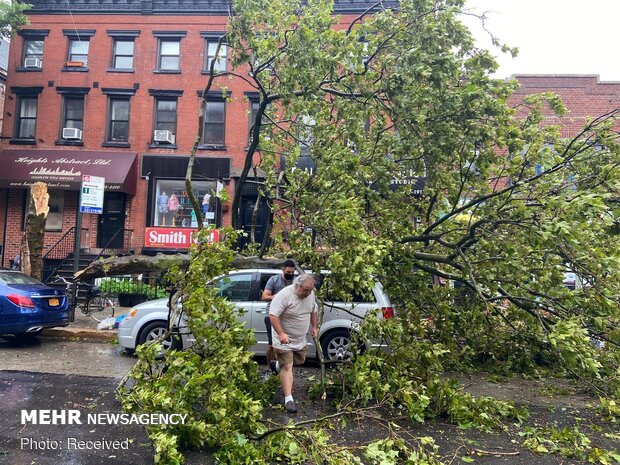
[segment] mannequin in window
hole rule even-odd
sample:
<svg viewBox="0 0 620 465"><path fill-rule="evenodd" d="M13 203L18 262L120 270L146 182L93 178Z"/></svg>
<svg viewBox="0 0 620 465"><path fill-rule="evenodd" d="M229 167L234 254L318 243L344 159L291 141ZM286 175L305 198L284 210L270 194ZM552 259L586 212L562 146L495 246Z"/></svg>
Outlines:
<svg viewBox="0 0 620 465"><path fill-rule="evenodd" d="M158 212L161 216L160 225L165 226L166 224L166 215L168 212L168 204L169 198L164 190L157 198L157 208Z"/></svg>
<svg viewBox="0 0 620 465"><path fill-rule="evenodd" d="M174 228L176 220L175 222L180 203L178 197L173 193L170 197L167 204L168 208L168 209L172 214L172 225Z"/></svg>
<svg viewBox="0 0 620 465"><path fill-rule="evenodd" d="M210 203L211 195L208 193L206 193L203 198L202 203L202 210L203 214L205 214L209 212Z"/></svg>

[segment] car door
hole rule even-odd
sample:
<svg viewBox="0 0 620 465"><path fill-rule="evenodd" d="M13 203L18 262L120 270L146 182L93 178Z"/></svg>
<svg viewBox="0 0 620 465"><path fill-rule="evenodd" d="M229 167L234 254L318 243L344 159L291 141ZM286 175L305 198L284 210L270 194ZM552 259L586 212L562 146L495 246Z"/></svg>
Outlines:
<svg viewBox="0 0 620 465"><path fill-rule="evenodd" d="M269 278L279 273L278 269L271 271L261 271L256 274L257 287L258 287L257 299L253 304L252 321L252 325L255 332L256 341L256 345L254 348L254 352L261 355L266 354L266 349L268 342L267 333L264 320L267 315L267 302L261 300L262 293Z"/></svg>
<svg viewBox="0 0 620 465"><path fill-rule="evenodd" d="M253 272L242 272L238 273L233 273L218 279L213 284L218 290L220 296L235 304L238 309L244 309L239 318L244 323L247 328L252 328L252 315L254 302L252 296Z"/></svg>

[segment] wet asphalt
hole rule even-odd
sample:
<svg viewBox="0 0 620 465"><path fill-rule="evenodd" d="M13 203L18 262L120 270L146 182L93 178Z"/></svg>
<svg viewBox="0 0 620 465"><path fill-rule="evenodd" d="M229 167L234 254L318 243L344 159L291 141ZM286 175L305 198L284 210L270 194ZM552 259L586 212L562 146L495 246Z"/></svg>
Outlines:
<svg viewBox="0 0 620 465"><path fill-rule="evenodd" d="M121 413L120 405L114 394L117 383L136 361L132 358L122 355L119 347L108 343L97 343L46 338L42 337L30 344L16 344L9 338L0 338L0 458L0 462L21 465L89 464L113 465L118 464L139 465L152 463L153 451L143 426L137 425L120 425L108 420L108 416L88 418L89 414ZM43 412L47 410L65 411L66 417L57 419L56 424L35 424L32 418L22 418L22 411L29 415L34 411ZM80 418L70 422L67 411L79 412ZM41 419L52 423L52 418Z"/></svg>

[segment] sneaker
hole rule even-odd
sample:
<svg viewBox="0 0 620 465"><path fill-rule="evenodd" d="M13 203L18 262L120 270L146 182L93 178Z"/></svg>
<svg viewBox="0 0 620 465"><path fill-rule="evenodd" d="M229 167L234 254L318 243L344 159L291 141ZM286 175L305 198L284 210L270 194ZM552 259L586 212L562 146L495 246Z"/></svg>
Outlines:
<svg viewBox="0 0 620 465"><path fill-rule="evenodd" d="M295 405L294 401L289 401L285 403L285 408L288 413L296 413L297 411L296 405Z"/></svg>
<svg viewBox="0 0 620 465"><path fill-rule="evenodd" d="M277 360L271 360L269 363L270 368L273 373L273 374L277 374L280 372L280 368L279 364Z"/></svg>

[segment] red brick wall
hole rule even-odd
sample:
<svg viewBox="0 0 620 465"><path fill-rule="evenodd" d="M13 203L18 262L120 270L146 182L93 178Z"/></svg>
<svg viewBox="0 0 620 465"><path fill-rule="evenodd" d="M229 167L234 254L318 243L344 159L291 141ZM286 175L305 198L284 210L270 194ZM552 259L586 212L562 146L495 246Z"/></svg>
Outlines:
<svg viewBox="0 0 620 465"><path fill-rule="evenodd" d="M574 137L586 122L588 117L596 117L620 107L620 82L600 82L598 76L594 75L518 75L514 76L521 86L511 100L513 104L519 102L527 95L552 91L561 97L568 109L567 114L559 120L549 108L545 108L546 124L561 124L563 128L562 133L564 137Z"/></svg>

